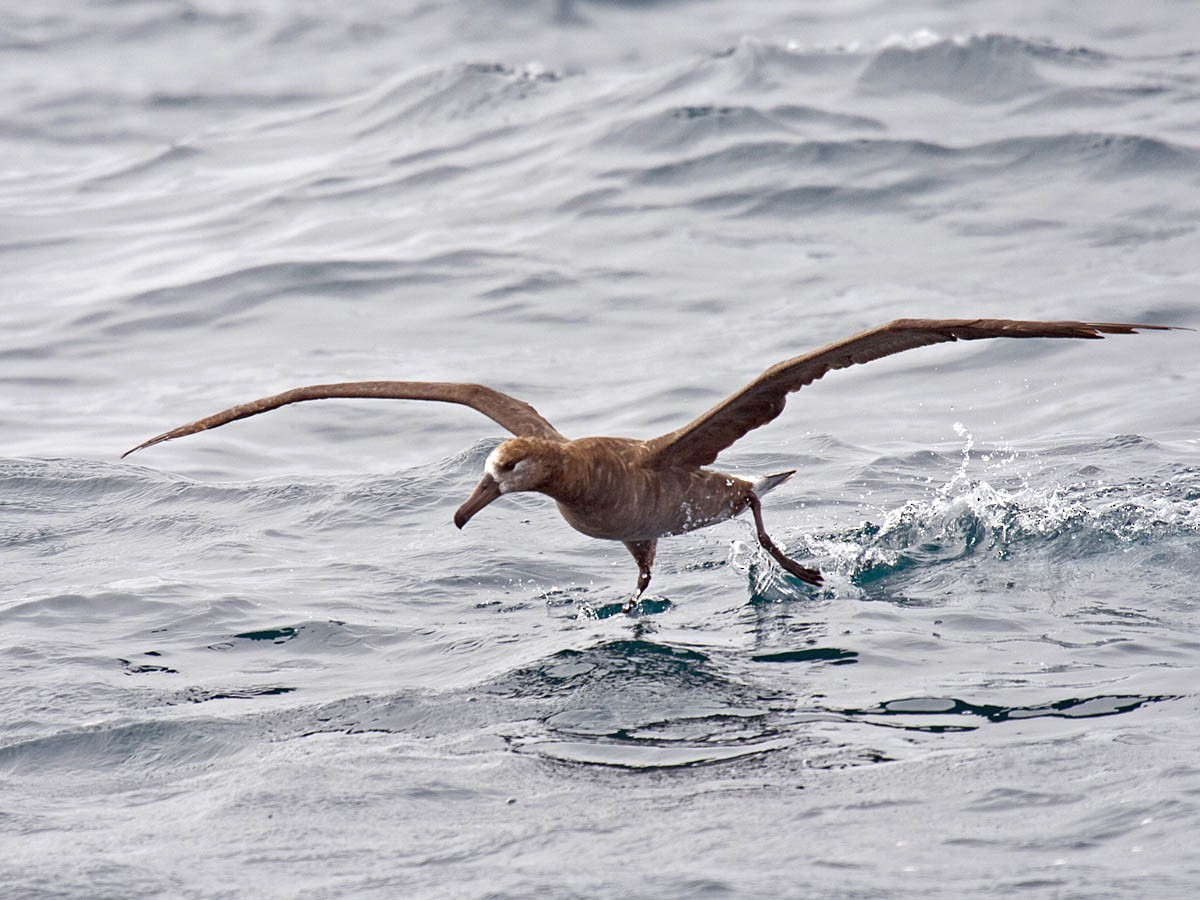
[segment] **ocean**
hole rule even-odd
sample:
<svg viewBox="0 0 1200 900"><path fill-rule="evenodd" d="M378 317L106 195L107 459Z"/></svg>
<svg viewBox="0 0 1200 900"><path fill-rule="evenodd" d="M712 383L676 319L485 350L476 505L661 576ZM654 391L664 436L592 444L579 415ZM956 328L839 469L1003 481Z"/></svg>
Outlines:
<svg viewBox="0 0 1200 900"><path fill-rule="evenodd" d="M1189 2L1099 3L523 0L436 2L229 0L46 0L0 10L0 898L963 898L1189 898L1200 893L1200 426L1196 332L1152 332L1097 341L984 341L924 348L829 375L792 396L784 413L722 454L720 468L743 476L799 470L763 502L768 530L789 555L826 573L820 589L784 574L758 546L749 517L662 541L648 598L632 616L618 612L638 574L625 548L575 533L542 495L505 496L458 531L451 521L504 432L469 408L403 401L335 400L301 404L119 458L148 437L235 404L304 384L377 378L482 382L530 402L566 435L654 436L679 427L777 362L899 317L1005 317L1200 325L1200 17Z"/></svg>

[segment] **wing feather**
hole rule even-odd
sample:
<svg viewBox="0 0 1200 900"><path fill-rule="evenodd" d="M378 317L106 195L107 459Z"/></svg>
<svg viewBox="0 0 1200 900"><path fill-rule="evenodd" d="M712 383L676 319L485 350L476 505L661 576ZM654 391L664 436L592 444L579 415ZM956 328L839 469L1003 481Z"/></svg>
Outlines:
<svg viewBox="0 0 1200 900"><path fill-rule="evenodd" d="M713 463L719 453L748 432L775 419L785 407L787 395L813 382L833 370L865 363L903 351L936 343L993 338L1061 338L1100 339L1105 334L1134 334L1141 330L1176 330L1171 326L1063 321L1052 322L993 319L954 320L901 319L772 366L751 383L683 427L648 442L647 464L656 467L683 465L701 466Z"/></svg>
<svg viewBox="0 0 1200 900"><path fill-rule="evenodd" d="M138 450L169 440L216 427L293 403L314 400L338 398L362 398L428 400L459 404L475 409L517 436L532 436L561 441L566 439L529 404L483 385L464 383L390 381L364 381L304 386L236 406L155 436L122 454L122 458Z"/></svg>

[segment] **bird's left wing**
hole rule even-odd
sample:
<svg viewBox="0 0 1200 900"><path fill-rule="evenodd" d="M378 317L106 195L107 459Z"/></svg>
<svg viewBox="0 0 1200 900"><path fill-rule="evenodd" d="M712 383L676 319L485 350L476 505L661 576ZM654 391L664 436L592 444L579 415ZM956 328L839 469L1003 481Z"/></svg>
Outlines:
<svg viewBox="0 0 1200 900"><path fill-rule="evenodd" d="M1135 334L1140 329L1173 331L1173 326L1063 321L901 319L772 366L751 383L682 428L649 441L646 464L657 468L678 465L702 466L713 463L719 453L748 432L774 419L783 409L788 395L834 370L860 364L914 348L944 342L993 338L1068 338L1099 339L1105 334Z"/></svg>

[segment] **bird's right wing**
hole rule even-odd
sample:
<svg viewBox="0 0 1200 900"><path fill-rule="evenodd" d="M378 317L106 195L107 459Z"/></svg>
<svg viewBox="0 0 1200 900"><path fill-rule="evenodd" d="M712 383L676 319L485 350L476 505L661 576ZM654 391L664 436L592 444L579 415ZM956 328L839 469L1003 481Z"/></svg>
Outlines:
<svg viewBox="0 0 1200 900"><path fill-rule="evenodd" d="M156 436L123 453L122 457L155 444L209 429L293 403L311 400L339 398L366 398L440 401L468 406L482 413L515 435L539 437L557 441L566 439L529 404L496 390L478 384L437 382L379 381L366 381L315 385L300 387L233 407Z"/></svg>

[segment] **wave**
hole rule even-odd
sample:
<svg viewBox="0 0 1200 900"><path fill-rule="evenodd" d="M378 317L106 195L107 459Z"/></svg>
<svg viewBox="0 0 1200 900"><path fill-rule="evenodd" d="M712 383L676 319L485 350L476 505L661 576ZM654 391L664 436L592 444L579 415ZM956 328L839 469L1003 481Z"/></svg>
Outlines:
<svg viewBox="0 0 1200 900"><path fill-rule="evenodd" d="M885 130L883 123L871 117L847 114L796 104L767 105L761 108L749 104L736 106L691 105L674 107L618 124L598 141L601 146L610 144L654 151L681 151L716 139L723 140L745 136L782 135L820 130L875 133Z"/></svg>
<svg viewBox="0 0 1200 900"><path fill-rule="evenodd" d="M801 538L791 551L812 558L835 582L822 593L802 590L767 563L753 543L735 543L732 562L749 575L756 600L775 601L790 597L858 595L901 598L908 588L941 581L943 567L990 560L983 577L1031 582L1101 568L1129 577L1142 569L1147 575L1164 567L1180 579L1200 574L1194 554L1200 543L1200 467L1178 462L1160 464L1154 471L1114 485L1094 476L1102 470L1079 464L1077 456L1099 458L1109 452L1139 453L1159 459L1155 444L1135 435L1121 439L1050 451L1030 462L1021 454L973 453L968 445L959 469L948 482L885 512L881 519L839 531ZM886 490L888 485L926 481L950 460L924 452L901 460L882 458L867 468L857 483L865 489ZM996 473L983 479L969 473L970 467L982 465ZM1071 454L1072 466L1055 465L1055 454Z"/></svg>
<svg viewBox="0 0 1200 900"><path fill-rule="evenodd" d="M979 103L1004 102L1040 91L1050 85L1037 69L1032 43L1002 34L956 40L932 39L925 41L892 42L875 54L857 79L860 90L881 94L932 93L964 102Z"/></svg>
<svg viewBox="0 0 1200 900"><path fill-rule="evenodd" d="M914 140L856 138L836 141L740 141L725 148L640 169L615 170L608 173L647 188L707 185L732 177L743 179L750 173L760 172L767 176L824 177L829 187L861 188L864 177L887 177L891 183L923 179L928 186L943 187L961 179L977 187L982 179L1045 174L1046 169L1065 170L1104 182L1114 177L1200 170L1200 152L1191 147L1137 135L1069 133L1012 138L961 146Z"/></svg>
<svg viewBox="0 0 1200 900"><path fill-rule="evenodd" d="M1173 497L1143 493L1146 486L1101 487L1078 485L1051 489L1027 487L1011 489L975 481L948 488L929 500L908 502L877 525L868 523L849 539L861 541L862 552L855 561L855 579L861 583L915 566L930 566L987 553L997 559L1028 555L1030 549L1041 559L1078 561L1115 552L1121 554L1135 546L1154 546L1175 538L1200 537L1200 512L1188 490ZM1184 481L1200 486L1200 470L1193 470L1182 476Z"/></svg>
<svg viewBox="0 0 1200 900"><path fill-rule="evenodd" d="M963 103L988 105L1038 97L1050 91L1076 86L1070 83L1120 62L1119 57L1087 46L1062 46L1052 41L1030 39L1012 34L997 33L944 36L925 29L907 34L895 34L873 45L857 41L843 46L808 46L795 42L779 43L748 37L664 81L663 93L685 91L699 84L719 84L726 92L767 93L789 83L821 77L853 78L859 92L869 97L932 93Z"/></svg>
<svg viewBox="0 0 1200 900"><path fill-rule="evenodd" d="M809 556L836 578L830 591L891 590L968 560L993 559L992 577L1003 577L1016 562L1027 572L1047 567L1140 567L1168 563L1171 572L1195 572L1189 553L1200 537L1200 468L1147 440L1130 434L1107 441L1064 445L1032 453L976 451L967 443L952 478L934 488L955 458L927 450L900 457L878 457L860 470L848 487L880 496L886 502L882 516L848 528L800 537L791 552ZM252 553L255 532L286 553L292 539L302 543L332 538L353 542L366 533L379 541L404 510L446 521L457 496L468 485L495 441L479 441L458 455L389 476L276 478L244 484L203 484L132 465L77 461L4 461L0 473L8 515L0 542L11 549L43 547L55 554L87 543L95 532L133 544L186 538L194 554L202 544L218 559L242 560ZM756 599L782 599L794 590L751 542L735 541L732 558L735 568L748 572ZM502 584L511 561L502 554L495 560L471 560L467 567L476 577ZM562 576L559 564L529 562L533 582L552 583ZM1103 477L1118 457L1127 471L1119 482ZM432 588L454 592L453 576L433 576ZM560 524L549 513L545 521L550 549ZM322 426L326 438L336 444L342 426ZM778 459L747 457L757 467L770 468ZM536 499L516 498L516 506L540 507ZM437 557L436 545L420 550L422 559ZM594 597L579 598L580 610L594 604ZM823 458L818 451L807 463L819 466Z"/></svg>
<svg viewBox="0 0 1200 900"><path fill-rule="evenodd" d="M1128 84L1106 74L1124 61L1094 51L994 35L956 40L933 37L870 48L805 48L748 39L723 52L613 80L489 62L456 64L384 77L368 89L325 99L279 89L275 112L254 108L252 92L158 92L144 102L192 116L240 113L213 127L91 164L69 175L76 192L39 212L33 239L50 242L83 213L95 229L120 233L123 253L135 258L165 254L151 274L88 287L89 309L69 313L59 334L65 345L99 334L120 338L147 332L165 336L203 327L251 333L267 314L264 304L328 296L341 300L400 295L415 286L446 283L499 262L503 276L469 295L488 315L521 321L559 314L551 301L576 291L581 281L547 250L538 258L488 241L476 221L512 222L529 213L520 196L536 197L532 229L542 234L584 217L640 218L674 208L707 217L782 220L825 215L971 216L953 227L972 236L1061 228L1057 210L1023 209L1010 221L980 221L980 197L1024 195L1041 207L1048 174L1117 193L1124 178L1195 179L1200 171L1200 150L1161 130L1121 133L1085 117L1072 132L1037 117L1038 103L1115 103L1184 98L1184 83ZM862 92L954 89L979 97L1019 95L1023 103L994 140L991 122L964 131L964 142L915 139L867 98L841 101L820 96L822 79L852 79ZM1186 216L1168 228L1128 217L1091 235L1099 246L1170 241L1191 233ZM76 108L127 101L78 89L46 107L45 115L73 115ZM345 223L365 221L380 225L380 234L345 240ZM538 293L532 312L510 298ZM310 259L309 231L323 250ZM258 166L283 154L289 165ZM1028 133L1013 138L1012 120Z"/></svg>

